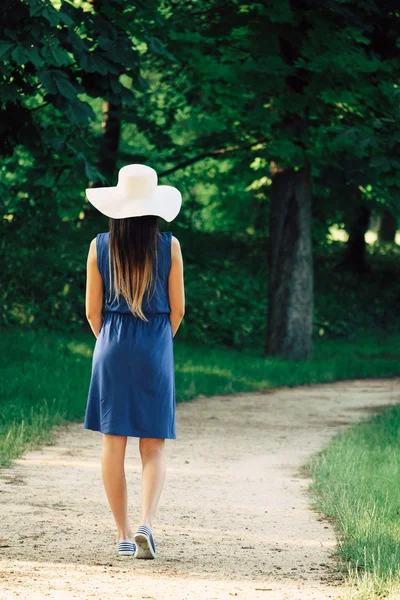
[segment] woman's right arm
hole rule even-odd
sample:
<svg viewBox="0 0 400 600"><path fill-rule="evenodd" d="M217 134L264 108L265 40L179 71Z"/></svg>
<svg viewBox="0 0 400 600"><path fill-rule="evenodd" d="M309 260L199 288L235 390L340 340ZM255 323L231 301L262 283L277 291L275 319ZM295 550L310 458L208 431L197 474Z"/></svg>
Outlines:
<svg viewBox="0 0 400 600"><path fill-rule="evenodd" d="M86 317L96 338L98 337L103 321L102 313L103 301L103 283L101 275L97 265L97 261L96 238L94 238L90 244L87 262L86 300Z"/></svg>
<svg viewBox="0 0 400 600"><path fill-rule="evenodd" d="M170 314L170 318L173 337L177 331L185 313L184 277L183 270L183 259L180 244L177 238L172 235L171 246L171 267L169 275L168 284L169 302L171 311Z"/></svg>

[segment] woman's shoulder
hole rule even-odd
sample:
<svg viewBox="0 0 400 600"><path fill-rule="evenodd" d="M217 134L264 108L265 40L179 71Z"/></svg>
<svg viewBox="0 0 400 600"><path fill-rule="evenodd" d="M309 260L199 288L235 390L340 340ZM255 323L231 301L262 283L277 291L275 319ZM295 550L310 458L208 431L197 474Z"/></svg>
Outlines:
<svg viewBox="0 0 400 600"><path fill-rule="evenodd" d="M108 236L109 236L110 232L108 231L106 232L101 232L97 233L95 237L92 241L96 240L100 240Z"/></svg>
<svg viewBox="0 0 400 600"><path fill-rule="evenodd" d="M173 235L171 231L163 231L165 232L160 232L161 236L169 250L170 250L170 254L171 258L175 256L179 256L181 252L180 242L179 242L178 238Z"/></svg>
<svg viewBox="0 0 400 600"><path fill-rule="evenodd" d="M158 233L164 238L164 239L176 244L179 244L179 240L173 235L171 231L163 231Z"/></svg>
<svg viewBox="0 0 400 600"><path fill-rule="evenodd" d="M94 238L92 238L90 244L89 248L91 253L96 253L98 249L101 242L105 235L109 234L109 232L101 232L96 234Z"/></svg>
<svg viewBox="0 0 400 600"><path fill-rule="evenodd" d="M108 241L110 233L111 232L108 231L104 232L99 232L96 236L96 244L98 247L101 243L103 245L107 242L108 244Z"/></svg>
<svg viewBox="0 0 400 600"><path fill-rule="evenodd" d="M166 246L170 246L172 242L171 241L173 237L171 231L160 231L159 234L160 239L164 245L165 244Z"/></svg>

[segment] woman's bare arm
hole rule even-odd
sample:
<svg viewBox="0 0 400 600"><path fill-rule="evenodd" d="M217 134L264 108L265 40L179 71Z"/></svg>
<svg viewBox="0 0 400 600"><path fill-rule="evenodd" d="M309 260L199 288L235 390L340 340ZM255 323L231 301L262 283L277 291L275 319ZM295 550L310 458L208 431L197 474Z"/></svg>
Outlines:
<svg viewBox="0 0 400 600"><path fill-rule="evenodd" d="M103 283L101 275L97 265L96 238L91 241L88 254L87 263L86 301L86 317L95 336L97 338L101 328L103 319L102 317L103 299Z"/></svg>
<svg viewBox="0 0 400 600"><path fill-rule="evenodd" d="M171 250L171 258L172 262L168 282L169 302L171 311L170 314L170 318L173 336L175 336L181 322L185 313L184 277L183 268L183 261L180 244L177 238L172 235Z"/></svg>

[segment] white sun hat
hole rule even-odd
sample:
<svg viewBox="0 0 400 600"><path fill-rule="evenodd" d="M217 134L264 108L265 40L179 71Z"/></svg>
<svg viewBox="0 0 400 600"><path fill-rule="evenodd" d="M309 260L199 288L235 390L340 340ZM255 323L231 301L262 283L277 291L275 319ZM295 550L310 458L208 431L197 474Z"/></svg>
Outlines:
<svg viewBox="0 0 400 600"><path fill-rule="evenodd" d="M117 186L110 187L90 188L86 189L86 194L89 201L93 206L106 216L116 219L139 216L156 215L161 217L168 222L172 221L180 211L182 199L180 191L176 187L165 185L157 185L158 179L156 171L147 165L139 164L131 164L123 167L119 170Z"/></svg>

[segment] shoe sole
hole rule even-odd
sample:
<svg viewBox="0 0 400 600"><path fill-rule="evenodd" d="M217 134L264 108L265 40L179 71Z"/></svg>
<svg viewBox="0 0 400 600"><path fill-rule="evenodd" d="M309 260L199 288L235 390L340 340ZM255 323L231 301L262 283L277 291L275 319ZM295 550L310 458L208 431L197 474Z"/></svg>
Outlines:
<svg viewBox="0 0 400 600"><path fill-rule="evenodd" d="M144 534L140 533L134 536L134 540L136 544L136 549L135 558L142 559L155 559L155 554L151 546L150 540L151 539Z"/></svg>
<svg viewBox="0 0 400 600"><path fill-rule="evenodd" d="M135 552L133 551L119 551L118 554L122 556L130 556L134 555Z"/></svg>

